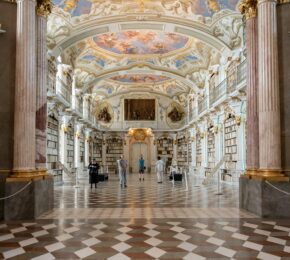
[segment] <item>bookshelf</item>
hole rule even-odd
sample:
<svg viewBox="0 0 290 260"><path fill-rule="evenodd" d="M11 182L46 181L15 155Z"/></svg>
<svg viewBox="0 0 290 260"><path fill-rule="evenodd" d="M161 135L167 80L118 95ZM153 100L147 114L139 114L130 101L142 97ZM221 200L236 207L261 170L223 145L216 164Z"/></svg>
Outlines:
<svg viewBox="0 0 290 260"><path fill-rule="evenodd" d="M202 151L201 142L201 138L200 134L197 134L196 139L196 165L197 167L201 167L202 159Z"/></svg>
<svg viewBox="0 0 290 260"><path fill-rule="evenodd" d="M67 137L67 164L68 168L73 168L74 164L74 129L70 126L69 128L68 126Z"/></svg>
<svg viewBox="0 0 290 260"><path fill-rule="evenodd" d="M95 159L98 164L101 165L102 163L102 139L96 138L94 138L92 144L92 155L93 159Z"/></svg>
<svg viewBox="0 0 290 260"><path fill-rule="evenodd" d="M166 169L170 166L172 165L173 153L173 139L166 137L162 137L157 140L157 156L161 156L160 157L165 160L166 165Z"/></svg>
<svg viewBox="0 0 290 260"><path fill-rule="evenodd" d="M82 166L87 167L83 164L85 164L85 159L84 161L85 155L85 145L84 141L85 142L83 133L82 133L79 138L80 142L79 141L80 145L80 154L79 152L80 160L80 165L84 165Z"/></svg>
<svg viewBox="0 0 290 260"><path fill-rule="evenodd" d="M225 129L225 167L228 169L236 169L237 157L237 134L236 123L234 118L228 118L225 122L224 131Z"/></svg>
<svg viewBox="0 0 290 260"><path fill-rule="evenodd" d="M177 139L177 163L178 167L183 167L183 168L188 166L187 160L187 156L188 150L186 137L184 136Z"/></svg>
<svg viewBox="0 0 290 260"><path fill-rule="evenodd" d="M208 167L210 168L214 168L215 166L215 136L213 132L212 131L208 131Z"/></svg>
<svg viewBox="0 0 290 260"><path fill-rule="evenodd" d="M115 173L116 169L116 162L119 157L123 154L123 140L120 138L113 137L106 140L107 142L107 150L106 163L108 167L109 173Z"/></svg>
<svg viewBox="0 0 290 260"><path fill-rule="evenodd" d="M58 121L54 118L50 116L48 116L47 121L47 164L48 170L55 169L57 168L58 156L58 145L59 141L58 132Z"/></svg>

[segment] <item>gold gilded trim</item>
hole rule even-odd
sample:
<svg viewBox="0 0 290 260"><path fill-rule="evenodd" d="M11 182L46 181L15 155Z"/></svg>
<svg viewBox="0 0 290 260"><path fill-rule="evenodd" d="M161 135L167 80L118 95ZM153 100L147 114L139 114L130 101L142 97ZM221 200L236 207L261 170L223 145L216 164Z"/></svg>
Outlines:
<svg viewBox="0 0 290 260"><path fill-rule="evenodd" d="M53 5L51 1L52 0L37 0L36 3L37 1L36 12L37 10L37 15L41 16L46 17L52 12Z"/></svg>
<svg viewBox="0 0 290 260"><path fill-rule="evenodd" d="M278 4L283 4L290 3L290 0L278 0Z"/></svg>
<svg viewBox="0 0 290 260"><path fill-rule="evenodd" d="M256 0L242 0L239 6L239 9L242 14L247 18L245 19L250 19L256 17L257 15L257 7L258 1Z"/></svg>
<svg viewBox="0 0 290 260"><path fill-rule="evenodd" d="M251 176L253 176L257 175L257 169L247 169L246 171L246 175Z"/></svg>
<svg viewBox="0 0 290 260"><path fill-rule="evenodd" d="M47 176L48 174L46 169L32 169L30 170L13 170L11 176L10 174L10 178L27 178L32 179L40 177Z"/></svg>

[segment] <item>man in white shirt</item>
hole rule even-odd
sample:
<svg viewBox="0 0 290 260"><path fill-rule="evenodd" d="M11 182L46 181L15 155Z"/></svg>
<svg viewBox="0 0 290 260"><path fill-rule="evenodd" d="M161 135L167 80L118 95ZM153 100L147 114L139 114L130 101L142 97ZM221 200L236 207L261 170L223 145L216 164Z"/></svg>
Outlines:
<svg viewBox="0 0 290 260"><path fill-rule="evenodd" d="M124 160L123 155L121 155L121 159L119 160L121 173L121 186L124 188L128 187L127 186L126 172L127 166L127 162L128 161Z"/></svg>
<svg viewBox="0 0 290 260"><path fill-rule="evenodd" d="M163 161L159 155L158 158L158 159L155 165L157 175L158 183L162 183L163 181L163 174L165 165Z"/></svg>
<svg viewBox="0 0 290 260"><path fill-rule="evenodd" d="M117 166L119 178L120 185L122 185L122 169L120 163L121 158L122 160L122 156L121 154L120 159L117 160Z"/></svg>

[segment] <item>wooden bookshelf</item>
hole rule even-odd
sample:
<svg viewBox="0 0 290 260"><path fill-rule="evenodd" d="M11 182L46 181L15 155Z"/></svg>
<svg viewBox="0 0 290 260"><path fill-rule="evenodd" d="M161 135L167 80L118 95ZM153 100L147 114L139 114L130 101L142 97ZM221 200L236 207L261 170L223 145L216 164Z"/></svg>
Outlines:
<svg viewBox="0 0 290 260"><path fill-rule="evenodd" d="M69 128L68 126L67 139L67 164L68 168L73 168L74 166L74 129L70 126Z"/></svg>
<svg viewBox="0 0 290 260"><path fill-rule="evenodd" d="M159 156L163 159L165 160L166 164L166 168L167 168L172 165L173 153L173 139L171 138L166 137L162 137L157 140L157 156Z"/></svg>
<svg viewBox="0 0 290 260"><path fill-rule="evenodd" d="M188 153L188 148L187 141L185 136L184 136L177 139L177 163L178 167L187 167L188 165L187 159Z"/></svg>
<svg viewBox="0 0 290 260"><path fill-rule="evenodd" d="M234 118L230 118L225 121L225 125L224 129L225 133L225 167L228 169L236 169L237 157L237 128L236 123Z"/></svg>
<svg viewBox="0 0 290 260"><path fill-rule="evenodd" d="M57 168L58 156L58 150L59 144L58 146L59 141L58 124L58 120L50 116L48 116L47 121L47 166L48 170L55 169Z"/></svg>
<svg viewBox="0 0 290 260"><path fill-rule="evenodd" d="M106 140L107 144L106 163L108 167L109 173L115 173L116 171L116 162L123 153L123 140L120 138L116 138L114 137Z"/></svg>
<svg viewBox="0 0 290 260"><path fill-rule="evenodd" d="M210 168L214 168L215 166L215 136L213 132L211 131L209 131L208 134L208 167Z"/></svg>
<svg viewBox="0 0 290 260"><path fill-rule="evenodd" d="M202 154L201 139L202 141L200 134L197 134L196 139L196 166L199 167L201 166L202 160Z"/></svg>
<svg viewBox="0 0 290 260"><path fill-rule="evenodd" d="M102 163L102 139L96 138L94 138L92 142L92 155L93 159L95 159L98 164L101 165Z"/></svg>

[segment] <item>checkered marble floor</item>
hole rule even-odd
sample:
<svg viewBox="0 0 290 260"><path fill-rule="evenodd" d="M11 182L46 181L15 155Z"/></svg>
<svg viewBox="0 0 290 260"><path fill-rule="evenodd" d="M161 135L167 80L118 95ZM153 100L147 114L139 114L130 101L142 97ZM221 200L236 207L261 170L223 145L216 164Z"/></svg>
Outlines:
<svg viewBox="0 0 290 260"><path fill-rule="evenodd" d="M187 192L184 183L172 183L166 180L163 184L157 184L153 175L140 183L136 175L129 176L128 188L121 189L116 178L110 178L109 182L99 183L97 189L92 189L83 181L80 188L76 189L68 185L59 186L55 187L55 206L54 210L43 215L39 219L22 222L0 222L0 259L37 259L41 260L58 259L108 259L112 260L135 259L246 259L290 259L290 220L273 220L259 218L238 208L238 187L222 186L223 195L216 195L216 186L201 187L191 178Z"/></svg>

